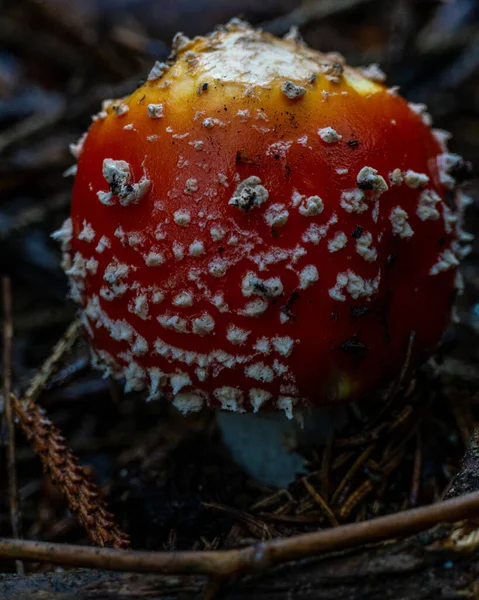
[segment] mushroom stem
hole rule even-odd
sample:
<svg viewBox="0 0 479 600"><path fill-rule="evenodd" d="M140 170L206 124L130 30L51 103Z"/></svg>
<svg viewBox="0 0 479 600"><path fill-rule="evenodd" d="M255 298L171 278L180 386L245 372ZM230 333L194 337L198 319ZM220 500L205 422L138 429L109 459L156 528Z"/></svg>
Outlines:
<svg viewBox="0 0 479 600"><path fill-rule="evenodd" d="M254 414L246 413L218 412L217 421L224 443L230 451L233 458L253 479L260 483L278 488L286 487L294 481L298 475L306 473L305 459L295 450L302 445L318 445L325 444L331 433L342 429L349 419L346 406L319 408L305 408L295 414L295 418L290 419L283 413L276 413L264 411Z"/></svg>

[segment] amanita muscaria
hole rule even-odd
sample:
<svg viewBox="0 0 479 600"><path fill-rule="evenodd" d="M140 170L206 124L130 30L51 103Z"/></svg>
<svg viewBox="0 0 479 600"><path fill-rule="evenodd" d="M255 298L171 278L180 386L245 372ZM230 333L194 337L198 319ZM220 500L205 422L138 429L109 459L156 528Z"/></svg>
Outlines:
<svg viewBox="0 0 479 600"><path fill-rule="evenodd" d="M412 105L382 83L383 75L376 65L362 70L348 67L340 55L314 52L293 35L279 39L235 20L208 36L189 39L178 33L169 62L155 64L146 82L125 99L106 102L87 133L73 149L78 159L71 216L57 236L62 242L72 298L80 304L83 322L99 365L111 376L126 378L126 391L147 389L149 398L167 397L180 411L198 411L203 405L236 412L281 409L289 417L300 407L350 402L399 374L411 332L415 331L414 358L419 360L437 343L449 319L458 263L471 236L459 230L464 197L455 185L468 168L459 156L446 152L447 133L432 128L424 105Z"/></svg>

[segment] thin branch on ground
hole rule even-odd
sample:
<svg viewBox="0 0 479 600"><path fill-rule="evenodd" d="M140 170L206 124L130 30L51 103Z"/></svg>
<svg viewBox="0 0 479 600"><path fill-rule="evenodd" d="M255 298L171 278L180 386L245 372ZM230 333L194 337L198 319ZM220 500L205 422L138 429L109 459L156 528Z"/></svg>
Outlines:
<svg viewBox="0 0 479 600"><path fill-rule="evenodd" d="M49 562L55 564L126 572L176 574L194 574L225 578L240 574L254 573L286 562L318 556L323 553L348 549L398 537L402 537L428 529L440 523L450 523L477 516L479 512L479 492L475 492L426 507L417 508L359 523L349 524L326 530L273 540L242 549L224 551L150 552L139 552L20 540L0 539L0 558L20 558L26 560Z"/></svg>
<svg viewBox="0 0 479 600"><path fill-rule="evenodd" d="M81 330L81 323L77 320L70 325L62 338L58 342L53 349L51 353L31 382L23 397L23 401L27 406L31 402L35 402L58 366L58 364L73 346L78 338Z"/></svg>
<svg viewBox="0 0 479 600"><path fill-rule="evenodd" d="M22 535L22 524L17 481L15 443L15 429L11 398L10 398L12 382L12 355L13 333L12 298L11 281L5 276L2 280L2 291L4 318L3 327L3 383L4 405L4 417L5 431L7 438L7 462L8 484L11 526L13 538L19 539ZM23 562L16 560L16 570L18 574L24 574Z"/></svg>

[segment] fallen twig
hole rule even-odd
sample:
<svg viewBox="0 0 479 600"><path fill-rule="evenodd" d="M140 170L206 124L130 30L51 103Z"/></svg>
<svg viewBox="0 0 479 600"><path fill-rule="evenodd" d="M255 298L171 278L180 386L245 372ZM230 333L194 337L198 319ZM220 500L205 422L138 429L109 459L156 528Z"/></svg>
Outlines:
<svg viewBox="0 0 479 600"><path fill-rule="evenodd" d="M314 556L326 552L342 550L397 537L402 537L428 529L440 523L455 522L479 514L479 491L426 507L417 508L359 523L344 525L327 530L299 535L284 539L277 539L236 550L195 552L141 552L48 543L0 538L0 557L49 562L56 564L116 571L174 574L195 574L216 577L227 577L259 571L282 563Z"/></svg>
<svg viewBox="0 0 479 600"><path fill-rule="evenodd" d="M335 527L338 526L338 522L334 513L328 504L318 492L314 488L305 476L302 481L308 492L311 496L324 512L331 526Z"/></svg>
<svg viewBox="0 0 479 600"><path fill-rule="evenodd" d="M21 521L21 512L19 504L19 499L17 482L15 450L15 427L11 399L12 367L11 362L13 335L12 301L11 282L7 276L2 279L2 291L4 318L3 331L3 382L4 404L4 416L5 430L7 437L7 465L11 528L13 538L20 538L22 534ZM16 560L16 569L18 574L24 574L23 564L20 560Z"/></svg>
<svg viewBox="0 0 479 600"><path fill-rule="evenodd" d="M414 455L413 469L413 473L411 485L411 491L409 499L409 505L412 507L417 506L421 483L423 459L422 450L422 441L420 429L419 427L416 433L416 447Z"/></svg>
<svg viewBox="0 0 479 600"><path fill-rule="evenodd" d="M64 355L71 349L78 338L81 328L80 321L74 321L68 328L64 335L55 346L49 356L33 379L25 393L22 400L26 406L35 401L44 388Z"/></svg>

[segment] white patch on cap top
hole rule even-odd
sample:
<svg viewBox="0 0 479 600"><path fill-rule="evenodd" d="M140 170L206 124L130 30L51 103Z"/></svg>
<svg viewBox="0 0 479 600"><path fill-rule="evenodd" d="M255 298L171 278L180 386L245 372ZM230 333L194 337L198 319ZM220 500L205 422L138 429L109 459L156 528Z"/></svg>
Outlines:
<svg viewBox="0 0 479 600"><path fill-rule="evenodd" d="M344 70L348 77L348 82L361 93L373 93L382 89L351 69L345 70L338 55L319 55L304 46L300 47L296 44L275 38L266 39L265 34L243 26L228 30L228 35L214 34L214 51L202 52L197 55L201 71L207 73L209 78L223 82L231 82L245 85L245 95L254 95L260 86L270 86L280 80L283 84L283 91L297 98L313 75L321 74L337 83Z"/></svg>

